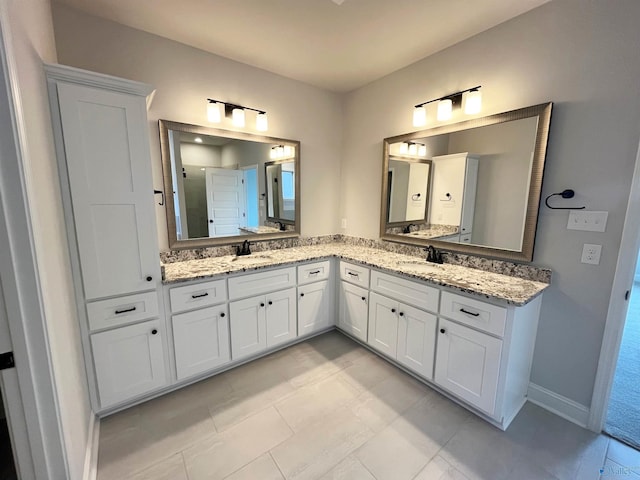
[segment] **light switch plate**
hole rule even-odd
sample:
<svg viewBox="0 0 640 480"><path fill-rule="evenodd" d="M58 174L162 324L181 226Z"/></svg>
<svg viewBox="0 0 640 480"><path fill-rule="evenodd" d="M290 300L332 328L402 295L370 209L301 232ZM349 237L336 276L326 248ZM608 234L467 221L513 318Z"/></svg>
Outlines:
<svg viewBox="0 0 640 480"><path fill-rule="evenodd" d="M608 214L608 212L603 211L570 210L567 229L598 232L605 232Z"/></svg>

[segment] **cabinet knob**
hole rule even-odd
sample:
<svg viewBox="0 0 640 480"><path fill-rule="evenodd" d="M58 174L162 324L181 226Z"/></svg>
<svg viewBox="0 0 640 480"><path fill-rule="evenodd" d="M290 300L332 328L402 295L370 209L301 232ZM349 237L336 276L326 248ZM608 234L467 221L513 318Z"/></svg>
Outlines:
<svg viewBox="0 0 640 480"><path fill-rule="evenodd" d="M260 304L260 307L264 307L265 305L262 301Z"/></svg>
<svg viewBox="0 0 640 480"><path fill-rule="evenodd" d="M156 335L158 332L158 330L157 329L153 329L151 332L152 335Z"/></svg>
<svg viewBox="0 0 640 480"><path fill-rule="evenodd" d="M440 331L440 333L444 334L445 332L446 334L446 330L443 328L441 328Z"/></svg>
<svg viewBox="0 0 640 480"><path fill-rule="evenodd" d="M147 276L146 279L146 281L151 282L153 279L153 277L151 276Z"/></svg>
<svg viewBox="0 0 640 480"><path fill-rule="evenodd" d="M395 307L394 309L393 307L391 310L392 313L395 313L396 311Z"/></svg>
<svg viewBox="0 0 640 480"><path fill-rule="evenodd" d="M227 315L225 314L224 312L220 314L220 317L223 318Z"/></svg>
<svg viewBox="0 0 640 480"><path fill-rule="evenodd" d="M364 301L366 300L366 297L365 298L364 296L360 298Z"/></svg>
<svg viewBox="0 0 640 480"><path fill-rule="evenodd" d="M303 296L306 294L302 293L300 295L301 297L305 297Z"/></svg>
<svg viewBox="0 0 640 480"><path fill-rule="evenodd" d="M212 224L214 223L213 220L209 220L209 223Z"/></svg>
<svg viewBox="0 0 640 480"><path fill-rule="evenodd" d="M401 316L404 316L404 313L403 312L399 312L400 317Z"/></svg>
<svg viewBox="0 0 640 480"><path fill-rule="evenodd" d="M268 301L268 305L272 305L274 303L272 301Z"/></svg>

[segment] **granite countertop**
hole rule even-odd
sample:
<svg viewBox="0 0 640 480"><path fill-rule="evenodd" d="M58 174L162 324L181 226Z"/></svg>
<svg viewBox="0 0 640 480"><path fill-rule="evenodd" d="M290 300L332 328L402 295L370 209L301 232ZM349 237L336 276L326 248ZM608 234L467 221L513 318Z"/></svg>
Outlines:
<svg viewBox="0 0 640 480"><path fill-rule="evenodd" d="M548 284L462 266L447 264L440 265L428 264L423 258L389 252L384 250L337 243L298 247L258 252L246 257L224 256L170 263L163 265L164 273L163 284L174 284L199 279L215 278L223 275L245 271L258 271L265 268L289 265L304 261L319 260L336 256L345 260L424 281L463 292L504 301L509 304L520 306L529 302L541 294ZM427 271L420 271L426 267Z"/></svg>
<svg viewBox="0 0 640 480"><path fill-rule="evenodd" d="M264 226L250 227L240 227L239 229L246 232L258 234L269 233L279 233L283 232L279 229L274 227L266 226L262 225Z"/></svg>
<svg viewBox="0 0 640 480"><path fill-rule="evenodd" d="M428 238L432 239L445 236L457 234L459 233L459 226L441 225L432 225L428 228L420 230L407 234L411 236L417 236L423 238Z"/></svg>

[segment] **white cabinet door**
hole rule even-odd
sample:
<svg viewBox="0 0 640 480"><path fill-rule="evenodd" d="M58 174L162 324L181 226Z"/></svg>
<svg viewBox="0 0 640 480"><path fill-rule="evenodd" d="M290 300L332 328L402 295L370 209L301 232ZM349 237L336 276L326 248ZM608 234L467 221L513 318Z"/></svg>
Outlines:
<svg viewBox="0 0 640 480"><path fill-rule="evenodd" d="M326 328L331 325L331 320L329 314L329 301L330 297L328 289L328 280L312 283L304 286L298 287L298 335L300 336L309 334Z"/></svg>
<svg viewBox="0 0 640 480"><path fill-rule="evenodd" d="M397 345L398 339L398 302L373 292L369 295L369 312L368 338L367 343L376 349L384 353L393 358L396 358Z"/></svg>
<svg viewBox="0 0 640 480"><path fill-rule="evenodd" d="M91 342L97 379L101 407L105 408L120 402L151 391L167 384L167 378L164 360L163 341L161 335L160 320L154 320L146 322L119 328L91 335Z"/></svg>
<svg viewBox="0 0 640 480"><path fill-rule="evenodd" d="M344 330L362 341L367 341L368 305L368 290L348 283L344 281L341 281L340 297L339 326Z"/></svg>
<svg viewBox="0 0 640 480"><path fill-rule="evenodd" d="M288 289L268 294L264 297L266 301L266 339L267 347L275 346L291 340L297 337L296 306L296 289L293 287Z"/></svg>
<svg viewBox="0 0 640 480"><path fill-rule="evenodd" d="M266 349L267 345L266 320L266 306L264 296L259 296L229 303L230 313L231 351L232 359L235 360L246 357Z"/></svg>
<svg viewBox="0 0 640 480"><path fill-rule="evenodd" d="M416 308L400 304L397 351L396 357L397 361L427 379L431 380L433 376L433 370L435 350L436 328L437 320L436 316Z"/></svg>
<svg viewBox="0 0 640 480"><path fill-rule="evenodd" d="M435 383L455 394L472 405L492 415L494 414L497 391L502 345L502 341L496 338L450 321L440 318L439 325L435 371Z"/></svg>
<svg viewBox="0 0 640 480"><path fill-rule="evenodd" d="M59 83L57 87L67 167L85 296L87 300L154 289L160 277L156 228L145 99L141 97L72 84Z"/></svg>
<svg viewBox="0 0 640 480"><path fill-rule="evenodd" d="M227 310L225 305L211 307L173 316L172 320L177 376L179 380L213 369L230 361L229 332Z"/></svg>

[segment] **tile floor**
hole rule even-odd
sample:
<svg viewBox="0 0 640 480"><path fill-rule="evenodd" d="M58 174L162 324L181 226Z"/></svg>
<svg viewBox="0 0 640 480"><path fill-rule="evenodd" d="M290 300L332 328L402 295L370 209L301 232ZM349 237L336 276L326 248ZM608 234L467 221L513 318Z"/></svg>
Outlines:
<svg viewBox="0 0 640 480"><path fill-rule="evenodd" d="M246 365L102 420L99 450L98 480L200 480L219 479L238 480L329 479L359 480L570 479L583 480L617 478L640 479L640 453L602 435L596 435L528 403L506 432L500 431L394 367L338 332L330 332Z"/></svg>

